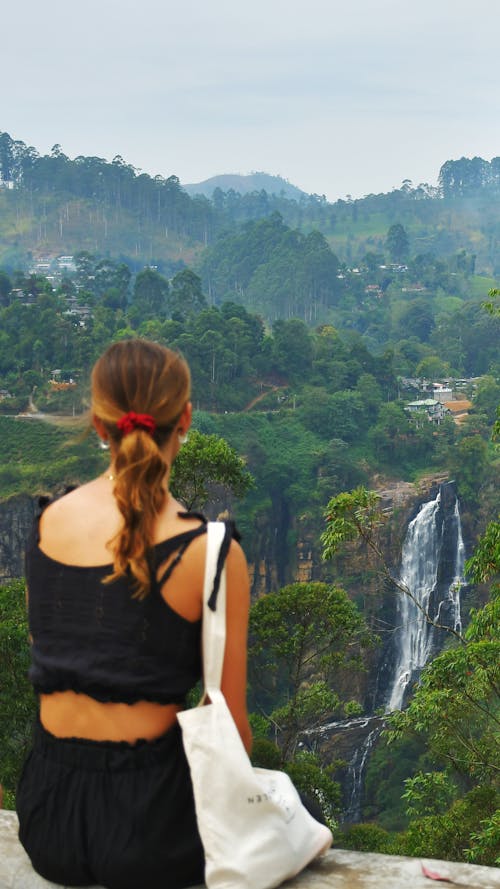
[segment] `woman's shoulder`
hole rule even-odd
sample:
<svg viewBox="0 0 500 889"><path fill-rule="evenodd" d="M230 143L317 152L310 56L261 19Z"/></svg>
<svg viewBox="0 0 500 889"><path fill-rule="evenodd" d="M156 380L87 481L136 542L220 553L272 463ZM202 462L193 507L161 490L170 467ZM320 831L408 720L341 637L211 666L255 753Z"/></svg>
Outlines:
<svg viewBox="0 0 500 889"><path fill-rule="evenodd" d="M119 522L119 517L112 493L99 478L80 486L49 502L42 511L38 526L38 538L45 552L53 558L78 564L100 564L110 560L107 542L116 532Z"/></svg>
<svg viewBox="0 0 500 889"><path fill-rule="evenodd" d="M72 486L65 489L63 493L52 498L41 498L41 513L44 525L50 526L53 522L65 521L72 515L77 516L81 515L84 506L88 508L102 504L104 499L104 490L100 479L95 479L91 481L78 486Z"/></svg>

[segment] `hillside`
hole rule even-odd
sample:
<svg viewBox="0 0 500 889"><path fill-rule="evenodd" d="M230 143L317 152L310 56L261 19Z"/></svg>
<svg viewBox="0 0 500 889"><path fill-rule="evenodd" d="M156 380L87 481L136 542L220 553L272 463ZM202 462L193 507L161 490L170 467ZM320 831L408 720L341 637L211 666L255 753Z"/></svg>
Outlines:
<svg viewBox="0 0 500 889"><path fill-rule="evenodd" d="M261 171L245 175L237 174L225 174L211 177L201 182L193 184L181 184L185 191L190 195L203 195L212 200L214 190L219 189L225 192L232 190L242 195L263 190L270 195L282 195L287 198L298 200L307 194L280 176L274 176Z"/></svg>
<svg viewBox="0 0 500 889"><path fill-rule="evenodd" d="M305 194L280 177L259 173L241 177L226 175L183 188L175 174L167 177L144 175L118 155L110 162L98 157L67 157L57 144L47 156L0 131L0 264L8 269L27 269L35 260L86 250L99 256L125 260L133 272L151 264L170 276L188 264L197 268L205 248L216 243L221 234L236 233L244 225L279 212L285 224L306 234L319 229L342 264L357 265L366 254L383 254L388 230L393 224L402 224L408 233L411 254L429 254L446 259L464 250L475 261L475 270L487 276L500 276L500 219L498 158L489 163L479 158L446 161L441 168L439 189L407 181L389 193L330 203L322 196ZM195 188L196 197L187 193Z"/></svg>

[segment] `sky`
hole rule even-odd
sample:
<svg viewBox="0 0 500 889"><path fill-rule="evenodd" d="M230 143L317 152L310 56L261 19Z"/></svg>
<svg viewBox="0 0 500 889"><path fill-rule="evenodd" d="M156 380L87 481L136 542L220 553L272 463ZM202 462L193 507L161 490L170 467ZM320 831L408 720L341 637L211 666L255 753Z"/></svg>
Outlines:
<svg viewBox="0 0 500 889"><path fill-rule="evenodd" d="M478 155L486 159L500 155L500 76L497 62L500 4L497 0L255 0L49 0L19 0L2 8L2 47L0 53L0 130L46 154L58 142L67 156L88 155L111 159L119 153L127 163L151 175L177 175L182 183L196 183L218 174L262 171L280 175L307 192L325 195L328 200L389 191L407 179L436 185L440 167L446 160Z"/></svg>

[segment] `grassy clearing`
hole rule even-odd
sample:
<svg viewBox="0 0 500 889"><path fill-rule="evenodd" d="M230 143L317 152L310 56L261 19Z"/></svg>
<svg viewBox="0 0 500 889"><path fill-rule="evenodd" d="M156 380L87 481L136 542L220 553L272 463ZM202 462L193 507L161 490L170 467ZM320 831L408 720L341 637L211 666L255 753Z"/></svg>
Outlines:
<svg viewBox="0 0 500 889"><path fill-rule="evenodd" d="M108 458L98 447L95 436L90 436L82 441L73 428L62 423L4 417L0 417L0 500L19 493L29 493L35 495L85 481L104 469Z"/></svg>

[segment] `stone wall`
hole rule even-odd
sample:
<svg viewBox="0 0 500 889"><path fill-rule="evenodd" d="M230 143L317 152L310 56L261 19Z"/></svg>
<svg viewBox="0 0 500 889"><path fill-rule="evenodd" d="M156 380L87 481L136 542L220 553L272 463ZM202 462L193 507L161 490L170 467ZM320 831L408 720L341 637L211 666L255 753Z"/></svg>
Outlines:
<svg viewBox="0 0 500 889"><path fill-rule="evenodd" d="M429 889L433 885L430 878L425 875L424 868L436 878L445 880L464 889L500 889L500 870L491 868L432 860L425 860L333 849L295 878L283 885L292 889L404 889L407 885L414 889ZM17 838L17 819L14 813L0 809L0 889L57 889L54 884L48 882L34 873L28 859ZM103 889L95 886L88 889Z"/></svg>

